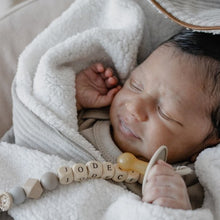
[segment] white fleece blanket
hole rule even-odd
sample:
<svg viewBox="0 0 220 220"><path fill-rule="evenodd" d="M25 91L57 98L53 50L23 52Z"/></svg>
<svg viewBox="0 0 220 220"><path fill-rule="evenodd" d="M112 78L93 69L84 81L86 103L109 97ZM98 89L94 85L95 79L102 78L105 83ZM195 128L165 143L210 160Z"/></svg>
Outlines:
<svg viewBox="0 0 220 220"><path fill-rule="evenodd" d="M142 202L140 198L134 194L129 192L121 187L101 179L92 180L88 180L81 183L73 183L67 186L60 186L52 192L45 192L39 200L32 200L30 199L21 205L17 206L13 206L9 213L15 220L40 220L51 219L55 220L66 219L95 220L99 219L112 220L126 220L149 219L156 220L160 219L165 220L175 219L177 220L182 219L205 220L220 219L220 213L219 209L220 201L219 178L219 163L220 147L206 150L200 154L196 163L196 170L200 180L205 189L205 200L202 208L192 211L176 210L153 205ZM28 178L40 178L44 172L51 171L56 172L57 168L64 165L70 166L75 162L71 161L66 161L54 155L48 155L38 151L19 146L6 143L0 143L0 173L1 177L0 188L6 191L17 185L23 185Z"/></svg>
<svg viewBox="0 0 220 220"><path fill-rule="evenodd" d="M17 96L21 103L41 120L69 140L88 147L88 152L97 160L103 160L102 156L78 133L77 118L75 103L75 74L93 62L100 61L115 68L121 80L125 80L129 72L135 67L137 60L141 61L158 45L182 28L164 18L145 0L78 0L60 17L56 20L27 47L20 57L14 87ZM196 163L196 171L200 181L205 190L205 198L203 208L192 211L176 210L144 203L135 195L122 187L103 180L91 180L80 183L74 183L68 186L61 186L52 192L47 192L38 200L29 200L23 204L12 208L9 212L16 220L33 219L95 219L174 219L220 219L220 192L219 188L220 154L220 146L206 150L200 154ZM7 190L17 185L23 185L29 177L38 178L46 171L55 171L61 165L72 164L76 161L73 155L73 161L64 161L62 151L54 149L47 150L48 154L21 146L1 142L0 147L0 189ZM34 138L43 139L44 135Z"/></svg>

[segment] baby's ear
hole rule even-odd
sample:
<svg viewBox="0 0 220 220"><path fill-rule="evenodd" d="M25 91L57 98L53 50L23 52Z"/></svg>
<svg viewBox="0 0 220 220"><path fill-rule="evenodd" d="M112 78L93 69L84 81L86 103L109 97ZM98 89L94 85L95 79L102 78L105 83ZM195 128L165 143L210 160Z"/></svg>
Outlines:
<svg viewBox="0 0 220 220"><path fill-rule="evenodd" d="M207 147L211 147L216 145L220 143L220 138L212 137L214 138L210 138L207 142Z"/></svg>
<svg viewBox="0 0 220 220"><path fill-rule="evenodd" d="M205 146L203 150L206 148L212 147L220 143L220 138L212 137L213 138L209 138L206 142L205 140L204 146ZM190 161L192 162L196 162L195 161L200 152L198 152L194 154L190 157Z"/></svg>

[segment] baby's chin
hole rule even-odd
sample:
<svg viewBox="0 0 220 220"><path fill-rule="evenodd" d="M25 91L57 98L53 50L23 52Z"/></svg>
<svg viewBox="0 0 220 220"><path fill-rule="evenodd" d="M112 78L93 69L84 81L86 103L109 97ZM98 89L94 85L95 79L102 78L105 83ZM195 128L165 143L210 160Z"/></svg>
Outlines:
<svg viewBox="0 0 220 220"><path fill-rule="evenodd" d="M144 161L149 162L149 159L148 159L143 156L139 156L141 155L135 157L139 158L137 159Z"/></svg>

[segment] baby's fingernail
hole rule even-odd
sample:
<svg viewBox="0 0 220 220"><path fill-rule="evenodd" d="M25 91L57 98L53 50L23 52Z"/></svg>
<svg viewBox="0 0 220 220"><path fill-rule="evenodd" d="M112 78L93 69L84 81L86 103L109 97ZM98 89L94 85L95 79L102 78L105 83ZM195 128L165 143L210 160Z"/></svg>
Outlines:
<svg viewBox="0 0 220 220"><path fill-rule="evenodd" d="M169 168L173 168L171 165L160 159L159 161L158 159L157 163L160 165L163 165L169 167Z"/></svg>
<svg viewBox="0 0 220 220"><path fill-rule="evenodd" d="M104 71L104 67L101 63L97 63L97 67L99 71Z"/></svg>

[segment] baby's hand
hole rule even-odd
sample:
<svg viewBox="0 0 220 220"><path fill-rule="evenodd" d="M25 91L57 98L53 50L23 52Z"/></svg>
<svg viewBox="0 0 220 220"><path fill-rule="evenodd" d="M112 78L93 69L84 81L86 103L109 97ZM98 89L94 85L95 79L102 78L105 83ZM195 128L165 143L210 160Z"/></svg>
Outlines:
<svg viewBox="0 0 220 220"><path fill-rule="evenodd" d="M192 209L187 190L185 183L181 176L175 172L172 166L161 160L159 160L156 165L153 166L150 171L147 180L148 181L145 186L142 201L166 207L177 209L186 209L184 210Z"/></svg>
<svg viewBox="0 0 220 220"><path fill-rule="evenodd" d="M76 94L77 106L77 110L79 110L83 108L95 108L104 107L110 105L116 93L120 90L121 86L118 85L118 79L113 74L113 70L110 68L104 68L104 67L101 63L97 63L93 65L82 71L76 75Z"/></svg>

